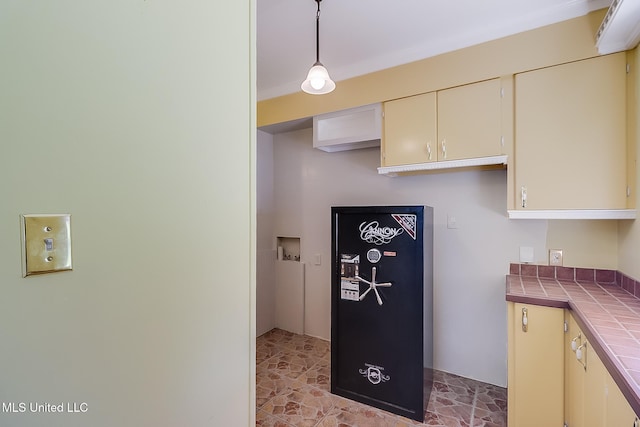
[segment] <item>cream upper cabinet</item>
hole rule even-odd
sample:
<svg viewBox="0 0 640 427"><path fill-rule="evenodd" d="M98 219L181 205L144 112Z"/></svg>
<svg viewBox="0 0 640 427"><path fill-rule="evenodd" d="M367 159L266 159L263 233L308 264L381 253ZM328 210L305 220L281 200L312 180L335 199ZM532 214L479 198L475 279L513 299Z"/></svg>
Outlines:
<svg viewBox="0 0 640 427"><path fill-rule="evenodd" d="M508 426L516 427L562 426L564 421L564 309L508 302Z"/></svg>
<svg viewBox="0 0 640 427"><path fill-rule="evenodd" d="M502 154L501 133L501 85L500 78L444 90L438 93L438 120L439 160L454 160L479 157L484 157Z"/></svg>
<svg viewBox="0 0 640 427"><path fill-rule="evenodd" d="M383 166L392 166L493 156L502 154L503 150L501 134L501 82L499 78L486 81L390 101L384 103L384 126L381 162Z"/></svg>
<svg viewBox="0 0 640 427"><path fill-rule="evenodd" d="M400 165L436 161L438 155L436 122L437 118L436 93L433 92L385 102L383 106L384 111L382 152L382 162L383 166Z"/></svg>
<svg viewBox="0 0 640 427"><path fill-rule="evenodd" d="M515 80L515 208L523 210L568 209L627 209L626 112L626 53L619 53L517 74Z"/></svg>

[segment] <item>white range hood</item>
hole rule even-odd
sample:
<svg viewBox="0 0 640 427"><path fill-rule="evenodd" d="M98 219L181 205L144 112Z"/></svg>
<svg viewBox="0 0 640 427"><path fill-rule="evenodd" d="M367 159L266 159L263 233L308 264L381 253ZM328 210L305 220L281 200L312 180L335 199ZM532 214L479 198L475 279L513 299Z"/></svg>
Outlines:
<svg viewBox="0 0 640 427"><path fill-rule="evenodd" d="M640 1L636 0L613 0L613 1L597 33L596 40L596 45L600 54L607 54L632 49L636 47L640 41Z"/></svg>

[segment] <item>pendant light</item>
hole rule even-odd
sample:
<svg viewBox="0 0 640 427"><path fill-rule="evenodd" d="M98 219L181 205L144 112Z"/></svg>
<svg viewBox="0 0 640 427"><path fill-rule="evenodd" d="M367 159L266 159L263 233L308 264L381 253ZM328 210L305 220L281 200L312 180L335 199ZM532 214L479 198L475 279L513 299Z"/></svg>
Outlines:
<svg viewBox="0 0 640 427"><path fill-rule="evenodd" d="M317 3L316 26L316 61L309 71L306 80L301 85L301 89L305 92L310 94L319 95L328 93L334 90L336 85L331 79L328 72L319 59L319 32L320 10L320 2L323 0L315 0Z"/></svg>

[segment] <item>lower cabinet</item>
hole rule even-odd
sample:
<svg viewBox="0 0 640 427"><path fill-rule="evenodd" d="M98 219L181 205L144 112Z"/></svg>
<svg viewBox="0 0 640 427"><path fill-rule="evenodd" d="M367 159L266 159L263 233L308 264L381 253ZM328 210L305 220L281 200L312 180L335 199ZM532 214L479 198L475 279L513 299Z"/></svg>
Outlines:
<svg viewBox="0 0 640 427"><path fill-rule="evenodd" d="M508 427L542 427L563 426L564 420L564 309L554 308L508 302Z"/></svg>
<svg viewBox="0 0 640 427"><path fill-rule="evenodd" d="M508 302L508 427L640 427L640 421L580 328L569 310L517 303Z"/></svg>

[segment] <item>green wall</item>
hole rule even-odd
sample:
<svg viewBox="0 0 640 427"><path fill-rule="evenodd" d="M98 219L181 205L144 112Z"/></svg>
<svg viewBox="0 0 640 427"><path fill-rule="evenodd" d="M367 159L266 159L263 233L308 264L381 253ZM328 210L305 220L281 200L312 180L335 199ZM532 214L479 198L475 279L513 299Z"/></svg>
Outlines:
<svg viewBox="0 0 640 427"><path fill-rule="evenodd" d="M165 1L97 1L61 0L54 2L1 1L0 6L0 303L0 416L0 426L246 426L254 423L254 240L253 187L255 136L254 53L255 2ZM71 213L74 271L22 278L19 215L30 213ZM87 404L83 413L30 412L30 404ZM26 404L26 412L7 413L9 403Z"/></svg>

